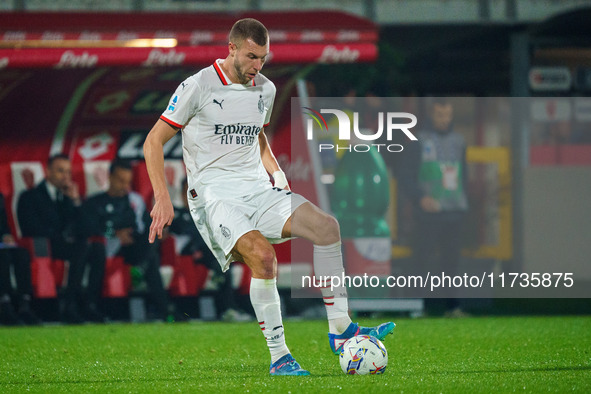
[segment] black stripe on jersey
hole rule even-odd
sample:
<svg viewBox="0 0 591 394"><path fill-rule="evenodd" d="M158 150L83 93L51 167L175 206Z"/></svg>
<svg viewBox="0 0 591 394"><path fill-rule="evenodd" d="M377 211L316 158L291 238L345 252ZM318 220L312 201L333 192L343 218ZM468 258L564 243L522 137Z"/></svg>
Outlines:
<svg viewBox="0 0 591 394"><path fill-rule="evenodd" d="M226 81L220 66L216 60L213 65L215 71L218 77L224 86L229 84Z"/></svg>
<svg viewBox="0 0 591 394"><path fill-rule="evenodd" d="M174 124L173 124L167 119L162 116L161 115L160 120L161 120L168 124L170 126L177 130L181 130L182 127L178 127L178 125Z"/></svg>
<svg viewBox="0 0 591 394"><path fill-rule="evenodd" d="M221 76L217 70L216 68L216 74L220 80L220 81L223 85L227 85L224 82L224 81Z"/></svg>

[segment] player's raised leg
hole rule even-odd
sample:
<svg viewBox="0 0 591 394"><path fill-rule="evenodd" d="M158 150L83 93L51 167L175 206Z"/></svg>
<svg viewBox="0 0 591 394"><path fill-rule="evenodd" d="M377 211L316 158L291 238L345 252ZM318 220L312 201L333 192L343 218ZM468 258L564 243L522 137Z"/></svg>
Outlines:
<svg viewBox="0 0 591 394"><path fill-rule="evenodd" d="M239 238L232 252L235 257L245 262L252 272L250 291L251 302L261 329L265 337L271 356L270 375L309 375L308 371L302 369L292 356L285 342L284 330L281 313L280 300L276 284L277 262L274 249L266 239L259 231L250 231Z"/></svg>
<svg viewBox="0 0 591 394"><path fill-rule="evenodd" d="M342 277L344 272L339 224L336 219L309 202L306 202L297 208L283 228L283 237L302 237L314 243L314 270L316 278L323 282L323 278ZM384 323L376 327L363 327L351 321L348 312L348 303L347 292L344 286L335 287L331 286L331 282L327 282L321 290L326 309L329 326L329 343L333 353L338 354L345 341L355 335L364 334L375 336L380 340L393 331L395 324L391 322Z"/></svg>

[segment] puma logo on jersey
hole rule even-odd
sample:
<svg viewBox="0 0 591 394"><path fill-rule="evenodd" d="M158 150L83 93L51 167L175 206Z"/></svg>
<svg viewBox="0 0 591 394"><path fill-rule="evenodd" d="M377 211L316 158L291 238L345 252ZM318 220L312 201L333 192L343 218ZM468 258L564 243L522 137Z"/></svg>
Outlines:
<svg viewBox="0 0 591 394"><path fill-rule="evenodd" d="M182 87L182 90L184 90L185 86L186 86L184 82L181 83Z"/></svg>
<svg viewBox="0 0 591 394"><path fill-rule="evenodd" d="M220 102L219 102L215 99L213 99L213 103L217 104L221 107L219 108L223 110L223 108L222 104L224 100L223 100Z"/></svg>

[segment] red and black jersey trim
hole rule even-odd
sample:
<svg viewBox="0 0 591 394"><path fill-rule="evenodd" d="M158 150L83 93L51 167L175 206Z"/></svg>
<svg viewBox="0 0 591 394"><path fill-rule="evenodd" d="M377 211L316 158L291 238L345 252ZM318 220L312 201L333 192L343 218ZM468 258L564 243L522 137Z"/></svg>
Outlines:
<svg viewBox="0 0 591 394"><path fill-rule="evenodd" d="M270 122L268 123L263 125L264 128L268 126L269 126Z"/></svg>
<svg viewBox="0 0 591 394"><path fill-rule="evenodd" d="M217 75L223 85L227 85L231 84L226 80L226 78L223 73L220 66L219 65L216 60L213 65ZM252 87L256 86L254 78L253 77L252 83Z"/></svg>
<svg viewBox="0 0 591 394"><path fill-rule="evenodd" d="M219 65L216 60L213 65L217 75L218 75L219 78L223 85L227 85L229 84L226 79Z"/></svg>
<svg viewBox="0 0 591 394"><path fill-rule="evenodd" d="M162 120L171 126L180 129L182 129L184 126L172 121L168 119L163 115L161 115L160 118Z"/></svg>

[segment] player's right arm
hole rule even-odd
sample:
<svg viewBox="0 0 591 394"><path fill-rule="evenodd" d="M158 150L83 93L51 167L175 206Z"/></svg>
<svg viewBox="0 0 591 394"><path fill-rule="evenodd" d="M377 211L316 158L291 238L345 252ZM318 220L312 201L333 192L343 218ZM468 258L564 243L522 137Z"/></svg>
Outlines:
<svg viewBox="0 0 591 394"><path fill-rule="evenodd" d="M149 176L154 193L155 202L150 214L152 221L149 232L149 242L152 244L157 236L161 240L163 228L171 224L174 217L174 209L167 189L164 172L164 161L163 146L168 141L178 132L178 129L159 119L147 136L143 147L145 159Z"/></svg>
<svg viewBox="0 0 591 394"><path fill-rule="evenodd" d="M171 224L174 217L174 211L165 181L163 145L168 141L181 129L186 125L195 114L199 101L199 92L197 80L191 76L179 85L171 98L167 107L148 135L144 144L144 155L150 180L154 191L155 203L150 214L152 221L149 231L149 242L153 243L156 237L162 239L162 232L164 227Z"/></svg>

